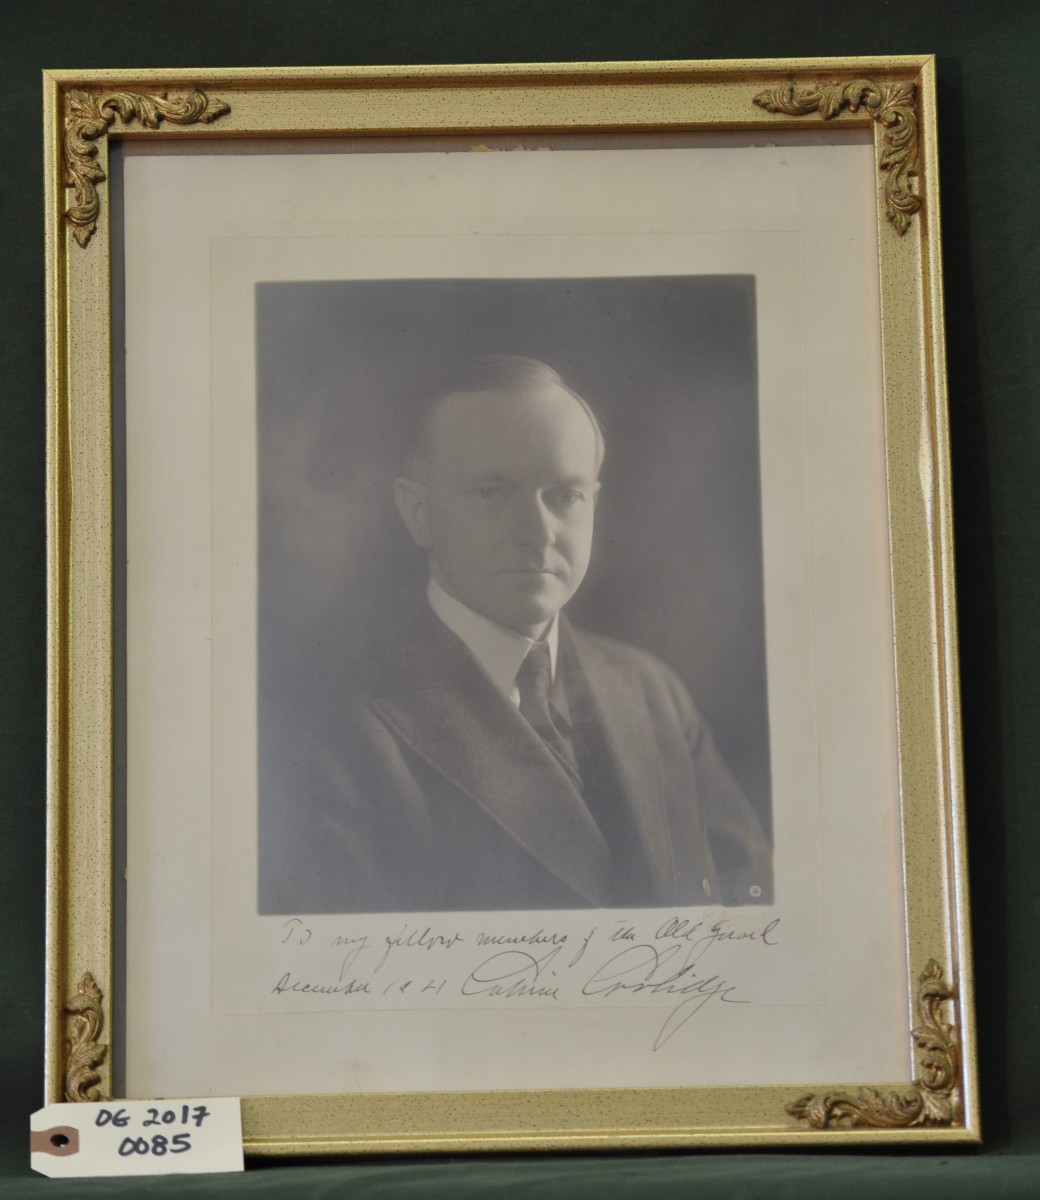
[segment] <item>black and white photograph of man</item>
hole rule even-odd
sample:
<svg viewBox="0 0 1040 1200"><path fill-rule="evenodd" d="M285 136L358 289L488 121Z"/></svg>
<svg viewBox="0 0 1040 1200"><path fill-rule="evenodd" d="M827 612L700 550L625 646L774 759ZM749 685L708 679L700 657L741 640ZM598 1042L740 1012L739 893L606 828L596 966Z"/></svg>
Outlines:
<svg viewBox="0 0 1040 1200"><path fill-rule="evenodd" d="M346 913L676 907L765 903L773 899L755 409L753 279L402 281L332 285L262 285L258 290L258 434L260 487L260 912ZM701 694L712 673L728 681L720 697ZM555 311L552 335L537 319Z"/></svg>

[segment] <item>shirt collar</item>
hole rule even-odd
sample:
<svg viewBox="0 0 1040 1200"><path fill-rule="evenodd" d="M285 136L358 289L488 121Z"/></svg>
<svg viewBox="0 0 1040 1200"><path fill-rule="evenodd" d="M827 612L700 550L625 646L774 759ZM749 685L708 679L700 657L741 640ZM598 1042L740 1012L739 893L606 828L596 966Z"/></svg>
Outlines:
<svg viewBox="0 0 1040 1200"><path fill-rule="evenodd" d="M447 593L437 581L431 578L428 584L427 597L434 612L449 629L461 639L499 690L519 705L519 695L515 682L517 673L534 640L515 631L506 628L474 611ZM555 679L558 647L558 616L554 616L544 638L549 648L551 668Z"/></svg>

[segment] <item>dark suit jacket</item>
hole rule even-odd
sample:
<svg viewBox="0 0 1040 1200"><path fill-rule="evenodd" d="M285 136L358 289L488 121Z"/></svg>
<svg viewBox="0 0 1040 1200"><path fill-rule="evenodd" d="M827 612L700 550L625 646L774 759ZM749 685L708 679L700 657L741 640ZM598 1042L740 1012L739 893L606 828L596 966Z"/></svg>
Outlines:
<svg viewBox="0 0 1040 1200"><path fill-rule="evenodd" d="M374 667L320 736L261 725L260 908L261 913L411 911L663 906L767 902L771 897L771 851L758 819L715 750L711 734L676 676L651 655L624 644L577 630L561 618L558 670L565 682L569 715L581 753L583 789L579 791L534 730L490 681L462 642L430 611L425 611L412 630Z"/></svg>

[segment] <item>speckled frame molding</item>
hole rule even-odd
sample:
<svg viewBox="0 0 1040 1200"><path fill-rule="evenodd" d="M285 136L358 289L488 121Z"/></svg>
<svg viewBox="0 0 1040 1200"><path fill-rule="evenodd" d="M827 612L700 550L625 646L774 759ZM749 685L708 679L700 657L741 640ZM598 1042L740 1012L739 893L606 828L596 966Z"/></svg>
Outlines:
<svg viewBox="0 0 1040 1200"><path fill-rule="evenodd" d="M806 140L836 128L869 131L875 145L892 606L894 617L907 971L907 1038L916 1051L916 1081L863 1087L803 1078L778 1086L605 1089L243 1097L246 1151L257 1154L411 1153L640 1147L775 1146L978 1141L979 1129L967 904L940 269L934 61L927 56L871 59L559 64L405 68L53 71L44 73L48 281L49 783L46 1099L91 1102L112 1096L115 1048L111 999L119 988L113 941L113 526L110 196L109 145L116 139L192 142L261 138L465 136L480 150L499 138L537 150L541 136L579 133L744 132L759 139L797 129Z"/></svg>

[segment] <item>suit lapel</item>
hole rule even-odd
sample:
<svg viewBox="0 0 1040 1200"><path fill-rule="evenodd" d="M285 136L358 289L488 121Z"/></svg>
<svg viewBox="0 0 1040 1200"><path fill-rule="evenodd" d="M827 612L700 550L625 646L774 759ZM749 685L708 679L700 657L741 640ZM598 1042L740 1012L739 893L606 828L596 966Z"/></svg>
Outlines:
<svg viewBox="0 0 1040 1200"><path fill-rule="evenodd" d="M659 902L667 904L675 888L676 866L662 794L658 750L649 708L638 677L615 664L594 642L561 618L561 654L579 680L570 698L573 718L601 731L607 756L620 786L636 836L634 844L643 848Z"/></svg>
<svg viewBox="0 0 1040 1200"><path fill-rule="evenodd" d="M403 742L488 815L544 867L592 905L605 904L610 874L610 850L584 802L542 740L491 682L464 645L433 613L423 613L412 636L397 649L387 687L371 706Z"/></svg>

